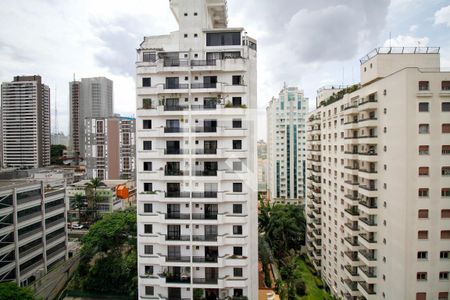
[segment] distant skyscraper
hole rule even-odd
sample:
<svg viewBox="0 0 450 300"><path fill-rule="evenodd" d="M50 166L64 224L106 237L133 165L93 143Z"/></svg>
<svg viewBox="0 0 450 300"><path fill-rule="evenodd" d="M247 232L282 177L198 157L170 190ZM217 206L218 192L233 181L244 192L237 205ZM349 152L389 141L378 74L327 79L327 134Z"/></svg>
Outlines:
<svg viewBox="0 0 450 300"><path fill-rule="evenodd" d="M272 202L288 203L297 202L304 199L305 187L306 135L305 129L306 125L306 116L309 110L308 98L304 98L304 93L296 87L284 87L281 91L278 98L273 98L270 102L267 108L268 132L268 181L269 197Z"/></svg>
<svg viewBox="0 0 450 300"><path fill-rule="evenodd" d="M95 118L85 119L85 157L87 173L87 178L99 178L104 180L125 179L135 179L135 119L120 117L111 117L109 118Z"/></svg>
<svg viewBox="0 0 450 300"><path fill-rule="evenodd" d="M70 150L74 152L79 153L81 157L84 157L84 145L85 137L84 122L86 118L105 118L113 116L113 82L105 77L96 77L94 78L84 78L79 81L73 81L69 83L70 113Z"/></svg>
<svg viewBox="0 0 450 300"><path fill-rule="evenodd" d="M26 167L33 168L50 165L50 90L48 86L43 84L40 76L16 76L12 82L8 82L2 83L2 101L1 105L2 109L2 162L4 167Z"/></svg>

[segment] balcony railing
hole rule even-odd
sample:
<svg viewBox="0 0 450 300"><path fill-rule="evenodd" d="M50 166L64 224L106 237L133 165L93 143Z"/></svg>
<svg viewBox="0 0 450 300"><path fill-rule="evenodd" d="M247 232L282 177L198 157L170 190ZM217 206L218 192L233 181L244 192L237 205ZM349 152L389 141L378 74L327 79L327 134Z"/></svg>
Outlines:
<svg viewBox="0 0 450 300"><path fill-rule="evenodd" d="M217 170L195 170L194 172L195 176L217 176Z"/></svg>
<svg viewBox="0 0 450 300"><path fill-rule="evenodd" d="M191 60L191 66L195 67L198 66L216 66L216 62L218 62L214 59L210 59L212 60Z"/></svg>
<svg viewBox="0 0 450 300"><path fill-rule="evenodd" d="M185 262L189 263L190 261L190 256L167 256L166 258L166 262Z"/></svg>
<svg viewBox="0 0 450 300"><path fill-rule="evenodd" d="M218 236L216 235L192 235L193 241L213 241L213 242L217 241Z"/></svg>
<svg viewBox="0 0 450 300"><path fill-rule="evenodd" d="M373 285L369 285L365 282L358 282L359 285L365 290L367 294L376 294L376 292L374 290Z"/></svg>
<svg viewBox="0 0 450 300"><path fill-rule="evenodd" d="M200 155L216 155L217 153L217 149L213 149L215 148L211 149L195 149L195 154Z"/></svg>
<svg viewBox="0 0 450 300"><path fill-rule="evenodd" d="M193 256L192 261L195 263L217 263L218 259L218 257L202 256Z"/></svg>
<svg viewBox="0 0 450 300"><path fill-rule="evenodd" d="M370 226L377 226L377 224L375 220L373 219L368 218L364 217L362 218L359 219L359 220L366 224Z"/></svg>
<svg viewBox="0 0 450 300"><path fill-rule="evenodd" d="M208 192L192 192L192 198L217 198L218 194L218 192L212 191Z"/></svg>
<svg viewBox="0 0 450 300"><path fill-rule="evenodd" d="M217 84L215 83L192 83L191 86L192 89L205 89L216 88L217 86Z"/></svg>
<svg viewBox="0 0 450 300"><path fill-rule="evenodd" d="M218 278L194 278L193 281L194 284L212 284L214 285L218 283Z"/></svg>
<svg viewBox="0 0 450 300"><path fill-rule="evenodd" d="M369 243L377 243L376 238L375 240L374 236L369 236L366 234L361 234L358 236L363 239Z"/></svg>
<svg viewBox="0 0 450 300"><path fill-rule="evenodd" d="M165 214L165 219L170 220L185 220L190 219L190 215L189 214L175 213L167 213L169 214Z"/></svg>
<svg viewBox="0 0 450 300"><path fill-rule="evenodd" d="M164 89L187 89L189 88L189 84L181 84L177 83L179 84L165 84L163 85Z"/></svg>
<svg viewBox="0 0 450 300"><path fill-rule="evenodd" d="M190 277L182 277L176 276L172 276L170 277L166 277L166 283L170 283L185 284L190 284Z"/></svg>
<svg viewBox="0 0 450 300"><path fill-rule="evenodd" d="M166 177L167 176L189 176L189 171L177 170L168 170L166 169L164 173Z"/></svg>
<svg viewBox="0 0 450 300"><path fill-rule="evenodd" d="M375 255L373 251L363 250L359 250L359 254L360 254L366 258L367 260L371 261L375 261L377 260Z"/></svg>
<svg viewBox="0 0 450 300"><path fill-rule="evenodd" d="M164 133L183 133L189 131L185 128L177 127L165 127L164 129Z"/></svg>
<svg viewBox="0 0 450 300"><path fill-rule="evenodd" d="M216 133L217 131L217 127L210 126L202 127L204 126L193 127L195 133Z"/></svg>
<svg viewBox="0 0 450 300"><path fill-rule="evenodd" d="M168 148L163 150L166 155L178 155L189 154L189 150L182 149L176 148Z"/></svg>
<svg viewBox="0 0 450 300"><path fill-rule="evenodd" d="M188 235L166 235L166 241L190 241L190 236Z"/></svg>
<svg viewBox="0 0 450 300"><path fill-rule="evenodd" d="M352 261L359 261L358 254L356 252L348 251L343 253Z"/></svg>
<svg viewBox="0 0 450 300"><path fill-rule="evenodd" d="M175 192L166 192L165 194L165 198L190 198L190 192L185 192L177 191Z"/></svg>
<svg viewBox="0 0 450 300"><path fill-rule="evenodd" d="M165 105L164 107L164 111L184 111L189 109L189 106L187 105Z"/></svg>
<svg viewBox="0 0 450 300"><path fill-rule="evenodd" d="M192 215L192 219L195 220L217 220L218 215L216 214L209 214L197 213L193 213Z"/></svg>

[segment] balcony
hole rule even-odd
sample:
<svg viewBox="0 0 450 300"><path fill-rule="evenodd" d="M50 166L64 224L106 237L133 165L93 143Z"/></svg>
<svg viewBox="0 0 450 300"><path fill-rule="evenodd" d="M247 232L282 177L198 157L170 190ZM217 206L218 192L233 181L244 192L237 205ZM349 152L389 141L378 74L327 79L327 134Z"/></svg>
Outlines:
<svg viewBox="0 0 450 300"><path fill-rule="evenodd" d="M363 266L361 266L360 265L359 270L363 273L369 278L375 278L377 277L376 273L375 268Z"/></svg>
<svg viewBox="0 0 450 300"><path fill-rule="evenodd" d="M193 281L194 284L214 285L217 285L218 283L218 278L194 278Z"/></svg>
<svg viewBox="0 0 450 300"><path fill-rule="evenodd" d="M190 241L190 235L166 235L165 240L168 241Z"/></svg>
<svg viewBox="0 0 450 300"><path fill-rule="evenodd" d="M193 132L198 133L216 133L217 131L217 127L208 126L202 127L204 126L198 126L193 128Z"/></svg>
<svg viewBox="0 0 450 300"><path fill-rule="evenodd" d="M190 284L190 282L191 278L186 276L187 277L175 276L169 276L171 277L166 277L166 283L186 284Z"/></svg>
<svg viewBox="0 0 450 300"><path fill-rule="evenodd" d="M347 237L343 239L352 247L356 247L360 245L359 244L357 238L353 237Z"/></svg>
<svg viewBox="0 0 450 300"><path fill-rule="evenodd" d="M167 155L182 155L189 154L189 150L185 149L173 148L167 148L165 149L164 150L164 154Z"/></svg>
<svg viewBox="0 0 450 300"><path fill-rule="evenodd" d="M175 191L173 192L166 192L165 194L165 198L190 198L190 192L187 192Z"/></svg>
<svg viewBox="0 0 450 300"><path fill-rule="evenodd" d="M369 226L377 226L377 225L376 221L372 218L369 218L363 217L358 219L360 220L360 221Z"/></svg>
<svg viewBox="0 0 450 300"><path fill-rule="evenodd" d="M369 261L375 261L377 260L374 250L359 250L359 254L360 254L366 259Z"/></svg>
<svg viewBox="0 0 450 300"><path fill-rule="evenodd" d="M358 262L359 260L357 252L349 251L347 251L343 253L350 259L350 260L354 262Z"/></svg>
<svg viewBox="0 0 450 300"><path fill-rule="evenodd" d="M165 105L164 104L163 109L165 112L178 111L186 111L190 108L189 107L188 105Z"/></svg>
<svg viewBox="0 0 450 300"><path fill-rule="evenodd" d="M215 256L193 256L192 259L193 262L196 263L216 263L218 262L218 258L217 256L213 257Z"/></svg>
<svg viewBox="0 0 450 300"><path fill-rule="evenodd" d="M165 169L164 174L166 176L189 176L189 171L177 170L175 170Z"/></svg>
<svg viewBox="0 0 450 300"><path fill-rule="evenodd" d="M213 149L215 148L211 149L195 149L195 150L194 154L199 155L217 155L217 149Z"/></svg>
<svg viewBox="0 0 450 300"><path fill-rule="evenodd" d="M211 191L207 192L192 192L192 198L218 198L218 192L216 191Z"/></svg>
<svg viewBox="0 0 450 300"><path fill-rule="evenodd" d="M167 262L175 262L190 263L190 256L167 256L165 260Z"/></svg>
<svg viewBox="0 0 450 300"><path fill-rule="evenodd" d="M193 241L206 242L217 242L218 238L218 235L192 235Z"/></svg>
<svg viewBox="0 0 450 300"><path fill-rule="evenodd" d="M165 127L164 129L164 133L184 133L188 132L188 129L187 128L175 127Z"/></svg>
<svg viewBox="0 0 450 300"><path fill-rule="evenodd" d="M218 215L217 214L213 214L197 213L193 213L192 215L192 219L195 220L216 220L218 219Z"/></svg>
<svg viewBox="0 0 450 300"><path fill-rule="evenodd" d="M217 170L194 170L194 176L207 177L212 177L217 176Z"/></svg>
<svg viewBox="0 0 450 300"><path fill-rule="evenodd" d="M165 219L168 220L188 220L190 219L190 215L189 214L175 213L168 213L170 214L165 214Z"/></svg>
<svg viewBox="0 0 450 300"><path fill-rule="evenodd" d="M376 293L374 289L374 285L372 284L368 284L365 282L358 282L359 286L362 287L363 291L369 295L375 295Z"/></svg>

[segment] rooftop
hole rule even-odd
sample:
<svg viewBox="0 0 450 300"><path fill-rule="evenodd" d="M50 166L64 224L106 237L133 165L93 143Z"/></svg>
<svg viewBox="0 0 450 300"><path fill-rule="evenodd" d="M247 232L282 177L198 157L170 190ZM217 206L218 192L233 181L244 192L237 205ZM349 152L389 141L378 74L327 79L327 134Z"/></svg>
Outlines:
<svg viewBox="0 0 450 300"><path fill-rule="evenodd" d="M435 54L439 54L440 48L441 47L378 47L373 50L367 54L367 55L360 59L360 63L363 64L372 58L380 54Z"/></svg>

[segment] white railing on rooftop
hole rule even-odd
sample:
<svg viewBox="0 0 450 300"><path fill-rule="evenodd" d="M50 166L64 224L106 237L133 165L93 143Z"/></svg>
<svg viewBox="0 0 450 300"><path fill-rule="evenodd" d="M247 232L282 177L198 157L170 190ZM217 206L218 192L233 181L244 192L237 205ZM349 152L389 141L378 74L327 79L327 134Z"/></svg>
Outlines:
<svg viewBox="0 0 450 300"><path fill-rule="evenodd" d="M360 63L362 64L379 54L439 54L440 50L440 47L378 47L380 48L376 48L367 54L367 55L360 59Z"/></svg>

